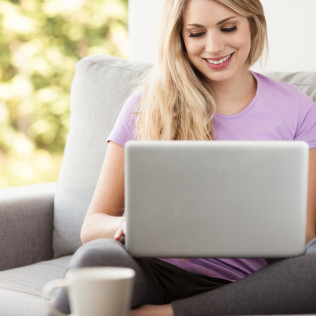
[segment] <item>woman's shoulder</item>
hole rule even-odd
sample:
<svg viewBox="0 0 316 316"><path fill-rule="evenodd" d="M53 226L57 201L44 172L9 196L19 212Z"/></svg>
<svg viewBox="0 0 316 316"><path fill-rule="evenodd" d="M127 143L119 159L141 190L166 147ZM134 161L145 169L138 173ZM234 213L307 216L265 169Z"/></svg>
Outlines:
<svg viewBox="0 0 316 316"><path fill-rule="evenodd" d="M277 80L274 73L267 73L263 74L255 72L252 72L255 77L258 83L259 80L261 85L265 90L270 90L274 92L277 92L297 95L298 92L299 94L299 89L295 86L291 84L284 81Z"/></svg>
<svg viewBox="0 0 316 316"><path fill-rule="evenodd" d="M129 140L134 139L135 120L137 113L137 109L136 107L139 101L142 94L142 91L138 89L132 92L126 100L120 111L116 120L113 128L107 140L108 141L113 141L123 146Z"/></svg>
<svg viewBox="0 0 316 316"><path fill-rule="evenodd" d="M131 92L131 93L126 100L125 104L136 105L134 104L138 103L143 93L143 89L139 88Z"/></svg>
<svg viewBox="0 0 316 316"><path fill-rule="evenodd" d="M262 111L267 111L264 113L268 115L270 122L274 119L277 127L275 130L280 134L281 133L284 140L302 140L308 142L310 148L316 147L316 105L312 99L299 90L297 86L291 84L286 82L279 81L267 75L253 73L258 83L258 89L260 89L260 104L263 106L257 107Z"/></svg>
<svg viewBox="0 0 316 316"><path fill-rule="evenodd" d="M137 112L137 105L139 102L141 98L142 94L142 90L138 89L136 90L134 90L127 98L121 109L119 117L127 119L130 119L131 116Z"/></svg>
<svg viewBox="0 0 316 316"><path fill-rule="evenodd" d="M275 74L273 73L259 74L261 73L252 72L257 81L264 95L269 98L272 99L285 102L285 101L301 106L305 106L310 107L315 105L311 98L299 90L297 86L284 81L277 80Z"/></svg>

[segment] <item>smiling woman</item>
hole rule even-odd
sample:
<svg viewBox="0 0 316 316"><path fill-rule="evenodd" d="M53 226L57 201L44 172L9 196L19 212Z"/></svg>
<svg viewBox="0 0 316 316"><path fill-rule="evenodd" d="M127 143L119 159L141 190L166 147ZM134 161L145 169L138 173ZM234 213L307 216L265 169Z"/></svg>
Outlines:
<svg viewBox="0 0 316 316"><path fill-rule="evenodd" d="M316 302L314 298L316 291L316 240L315 236L316 202L314 191L316 186L316 107L312 100L293 86L272 79L248 69L260 57L266 42L266 27L264 11L260 0L165 0L162 17L159 27L161 36L158 42L158 57L150 72L142 82L140 86L126 101L107 140L109 144L96 188L81 229L81 239L84 245L74 254L68 269L99 265L109 266L113 264L131 267L137 271L136 276L131 315L178 315L287 314L297 311L303 313L316 312ZM309 146L309 189L306 228L306 253L301 256L291 258L272 264L265 258L158 258L134 258L127 252L123 244L126 231L126 219L124 215L124 146L130 140L192 141L196 140L211 141L224 140L237 141L305 141ZM68 312L67 297L60 291L54 303L58 309ZM194 216L195 208L188 210ZM304 293L296 290L304 287ZM306 292L312 295L306 300ZM215 206L210 203L209 211ZM144 40L141 32L139 37Z"/></svg>

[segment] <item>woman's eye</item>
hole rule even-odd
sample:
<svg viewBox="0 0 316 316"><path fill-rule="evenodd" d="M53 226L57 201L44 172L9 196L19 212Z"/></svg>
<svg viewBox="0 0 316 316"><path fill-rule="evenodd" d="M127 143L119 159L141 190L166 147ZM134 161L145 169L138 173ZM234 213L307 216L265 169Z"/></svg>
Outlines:
<svg viewBox="0 0 316 316"><path fill-rule="evenodd" d="M227 32L227 33L236 31L237 30L237 26L234 26L230 28L224 28L220 30L223 32Z"/></svg>
<svg viewBox="0 0 316 316"><path fill-rule="evenodd" d="M199 37L203 35L204 33L205 32L201 32L197 33L191 33L190 32L189 37Z"/></svg>

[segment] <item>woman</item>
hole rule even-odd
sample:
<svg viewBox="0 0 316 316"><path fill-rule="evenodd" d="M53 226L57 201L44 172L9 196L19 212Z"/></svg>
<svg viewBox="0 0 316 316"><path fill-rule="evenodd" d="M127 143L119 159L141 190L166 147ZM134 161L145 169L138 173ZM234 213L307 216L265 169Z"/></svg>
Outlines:
<svg viewBox="0 0 316 316"><path fill-rule="evenodd" d="M161 25L160 53L157 64L143 86L128 99L122 110L114 128L108 139L109 143L101 175L82 228L81 238L84 245L75 253L69 268L98 265L112 265L132 267L136 272L136 276L131 315L191 315L316 312L316 277L316 242L315 235L316 199L316 106L295 88L249 71L249 67L255 63L262 54L267 40L265 19L260 0L166 0L163 13L164 19ZM183 260L179 258L157 259L134 259L127 254L122 243L125 234L124 201L124 143L130 139L151 140L303 140L309 143L310 151L308 210L306 241L308 245L304 256L284 260L268 265L265 259L224 259L202 258ZM61 294L56 302L59 308L65 303ZM304 286L304 295L298 290Z"/></svg>

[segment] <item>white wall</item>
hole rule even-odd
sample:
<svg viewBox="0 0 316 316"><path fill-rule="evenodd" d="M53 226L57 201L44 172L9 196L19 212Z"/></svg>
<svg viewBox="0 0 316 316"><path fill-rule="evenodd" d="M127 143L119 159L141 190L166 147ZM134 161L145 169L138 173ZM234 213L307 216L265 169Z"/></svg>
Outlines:
<svg viewBox="0 0 316 316"><path fill-rule="evenodd" d="M158 23L162 8L162 0L128 0L129 8L129 28L128 32L129 38L129 59L137 61L149 62L150 63L154 62L156 55L157 48L156 43Z"/></svg>
<svg viewBox="0 0 316 316"><path fill-rule="evenodd" d="M309 71L316 71L316 26L315 22L316 4L316 0L262 0L265 11L268 26L269 46L269 57L267 66L267 70L276 71L300 71L304 70Z"/></svg>
<svg viewBox="0 0 316 316"><path fill-rule="evenodd" d="M316 71L316 25L315 21L316 9L316 0L261 0L264 7L268 24L269 46L269 57L264 70L258 66L254 66L254 70L275 71ZM154 62L156 55L156 34L159 26L158 22L163 0L129 0L129 29L130 51L130 59L139 61L150 62Z"/></svg>

